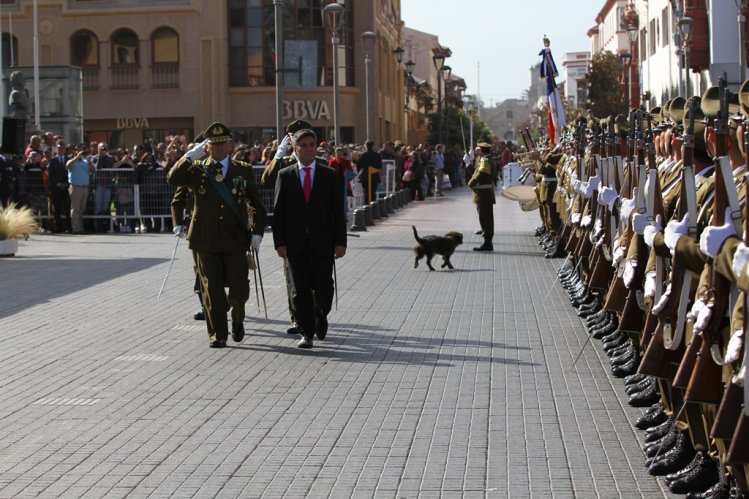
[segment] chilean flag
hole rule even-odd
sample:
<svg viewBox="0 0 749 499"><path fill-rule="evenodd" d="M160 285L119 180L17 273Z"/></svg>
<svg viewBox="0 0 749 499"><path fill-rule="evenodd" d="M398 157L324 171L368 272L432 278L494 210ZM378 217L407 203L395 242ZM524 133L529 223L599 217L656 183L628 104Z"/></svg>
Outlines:
<svg viewBox="0 0 749 499"><path fill-rule="evenodd" d="M548 117L549 135L552 146L559 141L562 129L566 123L563 107L558 89L554 78L559 75L553 59L549 46L543 48L539 54L542 58L540 70L540 77L546 79L546 90L548 105Z"/></svg>

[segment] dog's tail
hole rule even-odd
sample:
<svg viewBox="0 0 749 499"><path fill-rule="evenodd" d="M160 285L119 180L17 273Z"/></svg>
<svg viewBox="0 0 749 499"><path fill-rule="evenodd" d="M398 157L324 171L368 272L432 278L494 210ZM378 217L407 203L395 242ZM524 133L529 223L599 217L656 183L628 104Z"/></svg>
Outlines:
<svg viewBox="0 0 749 499"><path fill-rule="evenodd" d="M412 227L414 235L415 238L418 243L421 244L423 243L423 239L422 239L418 236L417 229L412 224Z"/></svg>

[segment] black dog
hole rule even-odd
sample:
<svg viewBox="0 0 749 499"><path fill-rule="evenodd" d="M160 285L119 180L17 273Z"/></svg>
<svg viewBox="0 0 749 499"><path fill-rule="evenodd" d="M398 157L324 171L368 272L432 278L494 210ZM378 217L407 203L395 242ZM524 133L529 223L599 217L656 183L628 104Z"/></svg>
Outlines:
<svg viewBox="0 0 749 499"><path fill-rule="evenodd" d="M414 248L415 257L414 268L417 268L421 258L427 257L426 263L431 271L435 270L432 266L431 261L435 254L440 254L443 258L443 263L441 268L448 267L450 270L454 268L450 261L450 257L455 250L455 248L463 242L463 237L461 233L453 231L449 232L443 236L430 235L420 239L415 226L412 226L415 238L418 244Z"/></svg>

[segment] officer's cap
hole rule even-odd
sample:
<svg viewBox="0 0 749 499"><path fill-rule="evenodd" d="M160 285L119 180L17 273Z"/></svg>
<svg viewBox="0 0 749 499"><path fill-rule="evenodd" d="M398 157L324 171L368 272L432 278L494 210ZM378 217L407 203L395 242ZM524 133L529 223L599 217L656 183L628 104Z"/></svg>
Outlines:
<svg viewBox="0 0 749 499"><path fill-rule="evenodd" d="M312 125L307 122L303 120L295 120L287 125L285 130L287 134L294 134L299 131L305 129L312 129Z"/></svg>
<svg viewBox="0 0 749 499"><path fill-rule="evenodd" d="M230 129L225 125L219 122L215 122L208 127L203 133L203 137L208 140L209 143L221 143L226 142L232 139L232 134Z"/></svg>
<svg viewBox="0 0 749 499"><path fill-rule="evenodd" d="M477 147L481 149L481 150L485 152L489 152L491 150L492 146L491 144L482 141L477 143Z"/></svg>

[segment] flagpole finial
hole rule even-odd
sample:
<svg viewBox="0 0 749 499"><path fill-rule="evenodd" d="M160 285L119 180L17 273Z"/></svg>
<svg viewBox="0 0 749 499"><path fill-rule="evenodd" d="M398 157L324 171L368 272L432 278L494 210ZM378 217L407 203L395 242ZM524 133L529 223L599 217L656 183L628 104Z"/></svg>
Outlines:
<svg viewBox="0 0 749 499"><path fill-rule="evenodd" d="M550 41L544 33L543 41L544 47L549 47L550 45Z"/></svg>

